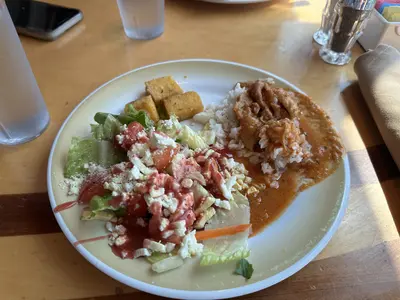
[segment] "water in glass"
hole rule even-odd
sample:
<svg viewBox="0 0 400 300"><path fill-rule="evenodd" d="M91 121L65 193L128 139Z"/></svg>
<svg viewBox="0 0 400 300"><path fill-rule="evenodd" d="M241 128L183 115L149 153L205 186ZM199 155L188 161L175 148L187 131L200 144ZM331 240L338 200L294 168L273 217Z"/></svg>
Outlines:
<svg viewBox="0 0 400 300"><path fill-rule="evenodd" d="M161 35L164 30L164 0L117 0L118 5L124 29L127 36L133 39L144 39L142 40L152 39Z"/></svg>
<svg viewBox="0 0 400 300"><path fill-rule="evenodd" d="M46 128L49 122L49 115L45 104L28 61L5 4L2 0L0 0L0 101L0 145L14 145L23 143L31 140L40 135Z"/></svg>

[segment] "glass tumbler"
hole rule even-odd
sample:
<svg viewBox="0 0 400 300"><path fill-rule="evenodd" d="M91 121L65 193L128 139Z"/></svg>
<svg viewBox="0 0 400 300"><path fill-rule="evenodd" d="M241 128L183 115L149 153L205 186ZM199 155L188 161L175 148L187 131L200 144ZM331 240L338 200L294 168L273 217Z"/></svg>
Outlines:
<svg viewBox="0 0 400 300"><path fill-rule="evenodd" d="M117 2L121 17L125 33L129 38L143 40L153 39L161 35L164 31L164 0L117 0Z"/></svg>
<svg viewBox="0 0 400 300"><path fill-rule="evenodd" d="M340 65L347 64L351 59L351 50L357 40L361 35L371 14L371 12L374 7L376 0L345 0L337 3L334 9L333 17L333 21L329 30L329 39L326 45L321 48L319 53L322 59L329 64Z"/></svg>
<svg viewBox="0 0 400 300"><path fill-rule="evenodd" d="M326 4L323 11L321 23L321 26L318 31L314 33L313 37L314 41L318 43L320 45L324 45L327 43L329 36L329 31L332 20L332 17L334 13L334 8L337 3L340 0L327 0Z"/></svg>
<svg viewBox="0 0 400 300"><path fill-rule="evenodd" d="M50 118L44 101L26 56L12 21L4 1L0 0L0 102L0 145L15 145L27 142L37 137L47 128Z"/></svg>

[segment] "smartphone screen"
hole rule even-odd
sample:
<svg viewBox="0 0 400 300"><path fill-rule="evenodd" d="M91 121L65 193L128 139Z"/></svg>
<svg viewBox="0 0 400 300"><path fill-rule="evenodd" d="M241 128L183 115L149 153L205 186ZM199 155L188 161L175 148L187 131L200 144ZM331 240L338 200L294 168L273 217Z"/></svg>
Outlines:
<svg viewBox="0 0 400 300"><path fill-rule="evenodd" d="M6 0L6 4L14 23L15 27L27 29L27 30L37 32L51 32L53 31L81 12L76 9L59 6L38 1L24 0Z"/></svg>

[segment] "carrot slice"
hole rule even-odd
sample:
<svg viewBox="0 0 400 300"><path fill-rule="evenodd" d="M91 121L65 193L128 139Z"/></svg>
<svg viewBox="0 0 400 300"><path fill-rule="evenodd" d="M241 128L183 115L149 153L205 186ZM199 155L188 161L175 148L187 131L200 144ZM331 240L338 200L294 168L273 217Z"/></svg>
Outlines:
<svg viewBox="0 0 400 300"><path fill-rule="evenodd" d="M226 227L220 228L207 230L196 232L195 236L197 240L202 241L223 236L234 235L238 233L243 232L250 228L252 224L239 224L241 225L237 225Z"/></svg>

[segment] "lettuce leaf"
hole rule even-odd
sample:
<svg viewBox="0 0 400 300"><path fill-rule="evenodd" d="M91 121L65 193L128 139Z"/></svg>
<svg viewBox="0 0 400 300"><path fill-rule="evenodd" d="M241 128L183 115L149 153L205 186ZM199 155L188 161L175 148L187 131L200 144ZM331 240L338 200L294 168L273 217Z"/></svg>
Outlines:
<svg viewBox="0 0 400 300"><path fill-rule="evenodd" d="M169 257L152 264L152 270L158 273L162 273L179 267L183 265L184 264L184 260L179 256L175 255L176 256L171 256Z"/></svg>
<svg viewBox="0 0 400 300"><path fill-rule="evenodd" d="M116 150L111 142L102 140L97 140L93 138L83 138L73 137L71 143L67 156L67 161L64 170L64 176L67 178L71 178L78 175L87 174L88 170L85 168L85 164L94 163L104 167L108 167L122 161L120 153Z"/></svg>
<svg viewBox="0 0 400 300"><path fill-rule="evenodd" d="M162 132L166 134L181 144L186 145L192 149L203 149L207 147L207 143L203 139L203 138L192 129L189 126L181 124L176 117L177 116L172 115L169 120L165 120L159 121L157 126L157 130Z"/></svg>
<svg viewBox="0 0 400 300"><path fill-rule="evenodd" d="M242 258L237 263L236 269L234 272L234 274L240 275L246 278L246 279L250 279L252 275L254 270L252 264L247 261L246 259Z"/></svg>
<svg viewBox="0 0 400 300"><path fill-rule="evenodd" d="M247 231L230 236L225 236L213 239L207 240L203 242L204 246L203 254L200 263L203 266L218 264L239 260L247 257L251 254L248 248L248 238L249 232ZM217 212L207 225L205 226L205 230L250 223L250 211L248 199L239 193L233 193L234 201L231 201L231 210L227 211L217 210Z"/></svg>
<svg viewBox="0 0 400 300"><path fill-rule="evenodd" d="M152 255L145 258L152 264L156 263L165 259L169 257L174 256L170 253L166 253L154 252L151 254ZM175 251L175 256L177 252L178 251Z"/></svg>
<svg viewBox="0 0 400 300"><path fill-rule="evenodd" d="M101 196L96 195L92 197L91 201L89 202L89 206L85 208L82 212L81 219L84 220L111 220L117 217L121 217L125 215L126 211L125 207L118 207L116 208L110 205L109 202L113 197L112 197L111 193Z"/></svg>
<svg viewBox="0 0 400 300"><path fill-rule="evenodd" d="M180 140L179 143L183 142L178 138L179 134L182 129L182 126L178 120L175 115L172 115L169 120L162 120L157 123L157 127L156 128L157 130L166 134L170 137L174 139Z"/></svg>
<svg viewBox="0 0 400 300"><path fill-rule="evenodd" d="M115 136L116 135L120 133L120 127L122 124L113 115L109 114L106 118L103 124L91 124L91 130L93 138L100 140L104 140L113 141Z"/></svg>
<svg viewBox="0 0 400 300"><path fill-rule="evenodd" d="M188 126L186 125L182 125L182 129L178 137L179 137L182 142L182 144L186 144L190 148L195 150L196 149L203 149L208 147L208 146L201 136Z"/></svg>
<svg viewBox="0 0 400 300"><path fill-rule="evenodd" d="M125 112L119 115L112 114L108 113L99 112L94 116L94 120L98 123L101 124L105 124L106 121L109 116L111 116L118 120L122 125L127 125L131 123L132 122L138 122L146 129L147 129L153 126L155 124L153 122L145 111L139 111L134 108L132 104L129 104L126 109Z"/></svg>
<svg viewBox="0 0 400 300"><path fill-rule="evenodd" d="M145 129L147 129L154 126L154 123L149 116L146 111L140 111L136 110L132 104L128 104L125 109L125 115L132 118L133 119L143 125Z"/></svg>
<svg viewBox="0 0 400 300"><path fill-rule="evenodd" d="M221 254L210 252L206 252L202 255L200 263L201 266L206 266L225 263L233 261L237 261L241 259L246 258L250 255L250 250L246 249L239 249L235 251L230 253Z"/></svg>

